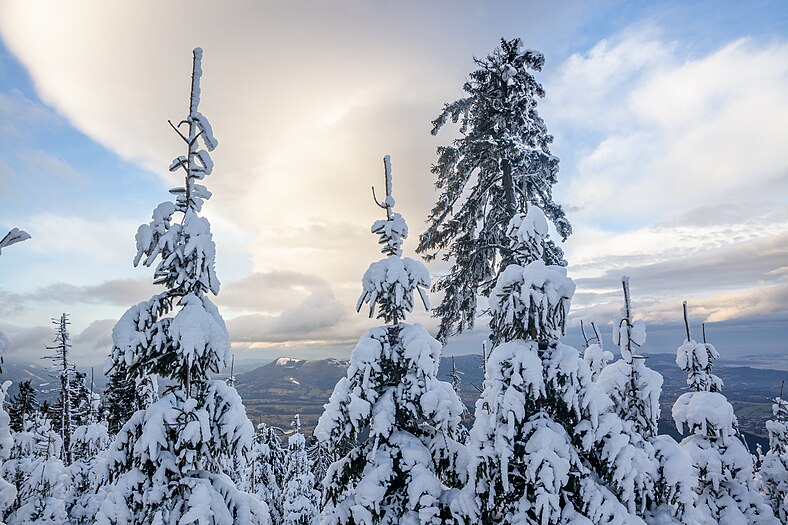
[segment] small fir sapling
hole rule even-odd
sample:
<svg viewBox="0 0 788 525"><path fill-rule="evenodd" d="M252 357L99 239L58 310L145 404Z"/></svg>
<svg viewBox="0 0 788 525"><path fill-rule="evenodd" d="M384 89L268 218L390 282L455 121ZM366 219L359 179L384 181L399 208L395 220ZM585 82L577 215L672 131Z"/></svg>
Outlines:
<svg viewBox="0 0 788 525"><path fill-rule="evenodd" d="M315 480L307 453L305 437L301 432L300 416L296 415L292 424L293 432L288 438L288 448L286 482L284 486L282 507L283 513L282 525L316 525L319 521L320 493L315 490Z"/></svg>
<svg viewBox="0 0 788 525"><path fill-rule="evenodd" d="M92 386L89 390L90 403L84 424L75 427L72 437L72 450L73 462L68 468L70 479L69 492L65 501L65 508L71 520L71 525L85 525L92 524L103 500L104 491L101 490L105 483L106 460L105 453L111 443L106 420L101 420L100 407L100 396L92 391Z"/></svg>
<svg viewBox="0 0 788 525"><path fill-rule="evenodd" d="M426 304L426 293L421 289L429 286L429 274L421 263L401 256L401 246L408 232L404 219L393 211L394 201L391 191L391 165L385 156L386 198L379 206L386 210L386 219L373 223L372 231L379 236L385 258L372 264L364 275L358 308L369 303L370 315L375 315L388 324L366 331L353 350L347 375L338 382L315 429L315 436L328 448L352 444L352 449L330 466L324 484L323 525L380 524L444 524L450 520L449 502L465 480L464 447L457 440L463 406L450 384L437 378L441 346L422 326L405 324L405 317L414 307L414 295L418 294Z"/></svg>
<svg viewBox="0 0 788 525"><path fill-rule="evenodd" d="M477 311L478 294L489 297L504 269L513 261L507 229L515 215L529 202L542 209L563 240L571 233L571 226L562 209L552 198L552 187L557 181L559 159L551 153L549 146L553 139L537 109L537 101L545 95L544 89L534 76L544 66L544 56L537 51L524 48L519 38L501 40L499 47L486 57L474 60L477 67L463 87L464 97L446 105L433 123L433 136L450 121L460 124L460 136L450 145L437 148L438 158L432 169L440 195L428 218L428 229L421 235L417 251L430 261L438 256L452 264L449 273L436 281L435 290L443 292L443 299L433 312L440 321L439 339L444 340L449 336L473 327ZM548 239L542 254L545 265L564 264L562 250Z"/></svg>
<svg viewBox="0 0 788 525"><path fill-rule="evenodd" d="M176 199L162 203L154 210L151 223L140 226L136 236L137 254L133 262L155 267L153 282L164 286L164 291L126 311L113 330L112 365L126 369L127 379L134 380L138 391L143 389L147 407L134 413L117 434L107 456L109 487L95 522L99 525L168 524L198 522L202 525L267 524L271 522L266 504L239 489L222 469L247 454L253 442L253 429L237 391L223 381L210 379L208 374L217 373L229 361L229 337L220 313L207 294L219 293L219 282L215 272L215 248L208 220L198 215L211 193L199 182L212 173L214 167L209 152L218 145L209 122L199 111L202 50L195 48L188 116L177 125L169 123L186 145L187 155L177 157L170 165L170 171L185 171L184 185L170 190ZM168 382L160 396L155 380L157 374Z"/></svg>
<svg viewBox="0 0 788 525"><path fill-rule="evenodd" d="M620 351L621 359L605 367L599 375L597 381L613 401L612 409L623 424L624 433L635 448L630 461L617 462L618 465L631 465L633 474L631 478L635 504L639 514L652 524L674 523L693 524L698 517L694 507L694 488L697 482L691 468L690 458L671 437L658 435L659 403L663 379L660 374L646 366L646 357L636 353L646 341L645 323L633 320L629 278L622 277L622 286L624 301L620 319L614 323L613 339Z"/></svg>
<svg viewBox="0 0 788 525"><path fill-rule="evenodd" d="M287 451L283 449L275 428L260 422L257 427L254 439L254 443L248 458L248 468L246 476L249 485L245 489L267 504L273 525L278 525L282 523L282 489L286 476L286 465Z"/></svg>
<svg viewBox="0 0 788 525"><path fill-rule="evenodd" d="M755 486L753 458L739 437L738 425L732 406L721 392L723 382L712 373L714 361L719 355L714 346L706 342L698 343L691 338L686 301L683 306L686 335L684 343L678 348L676 362L688 375L687 384L691 390L679 396L672 409L673 419L679 432L689 434L681 441L681 446L689 455L698 474L697 497L696 506L708 524L724 523L748 525L775 525L779 524L772 510Z"/></svg>
<svg viewBox="0 0 788 525"><path fill-rule="evenodd" d="M783 398L784 381L778 396L774 399L772 404L773 418L766 422L766 427L769 434L769 449L762 459L758 475L759 483L762 488L778 519L784 524L788 523L788 400Z"/></svg>

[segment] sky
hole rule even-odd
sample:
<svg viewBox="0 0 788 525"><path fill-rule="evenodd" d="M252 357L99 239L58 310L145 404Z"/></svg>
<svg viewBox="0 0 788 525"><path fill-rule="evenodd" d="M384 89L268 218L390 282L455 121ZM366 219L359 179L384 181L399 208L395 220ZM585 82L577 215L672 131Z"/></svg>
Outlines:
<svg viewBox="0 0 788 525"><path fill-rule="evenodd" d="M171 159L182 154L180 140L166 123L186 115L192 47L204 48L202 112L210 119L220 144L213 154L216 169L205 182L214 195L204 208L213 230L222 289L216 300L228 325L235 352L243 359L345 356L372 321L354 311L363 272L380 255L369 225L381 216L369 186L382 184L382 156L391 154L397 209L409 223L411 234L404 251L411 256L436 194L430 167L437 147L457 137L454 127L431 137L431 123L445 103L459 98L474 58L491 52L501 37L517 37L546 55L546 67L537 75L547 94L539 106L561 161L555 199L564 206L575 232L563 246L577 287L569 330L576 340L579 319L606 325L619 313L621 275L630 275L635 313L663 337L652 351L673 351L681 342L681 302L688 299L694 327L705 321L727 335L737 326L752 337L736 339L735 352L748 353L747 345L785 353L788 311L788 5L784 1L646 2L361 1L309 2L138 2L0 0L0 230L24 228L33 239L3 250L0 262L0 328L16 341L12 357L37 359L54 336L48 320L64 312L71 313L75 358L84 364L101 362L111 346L111 327L128 307L153 295L152 269L133 266L135 232L179 181L166 171ZM477 352L485 331L481 328L449 343L448 352ZM434 331L436 324L425 311L411 317ZM429 263L433 278L446 271L445 263Z"/></svg>

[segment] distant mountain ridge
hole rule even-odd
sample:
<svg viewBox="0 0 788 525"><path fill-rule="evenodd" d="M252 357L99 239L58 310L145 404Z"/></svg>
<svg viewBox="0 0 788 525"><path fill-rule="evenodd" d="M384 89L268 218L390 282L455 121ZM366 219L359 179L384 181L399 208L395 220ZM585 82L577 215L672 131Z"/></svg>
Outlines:
<svg viewBox="0 0 788 525"><path fill-rule="evenodd" d="M345 375L350 360L332 358L316 360L307 360L283 357L237 376L237 388L251 416L286 428L295 413L300 413L306 428L315 424L337 381ZM782 380L788 380L788 372L736 365L732 362L719 362L714 371L725 381L724 393L734 406L741 430L751 436L749 441L759 441L765 433L764 422L770 415L771 398L775 396ZM674 400L686 390L686 374L675 365L675 356L671 354L648 354L647 365L662 375L664 380L661 407L662 415L660 424L664 431L674 433L671 411ZM461 377L460 396L471 412L483 383L482 355L469 354L454 357L455 365ZM453 358L448 356L441 359L439 378L449 382Z"/></svg>

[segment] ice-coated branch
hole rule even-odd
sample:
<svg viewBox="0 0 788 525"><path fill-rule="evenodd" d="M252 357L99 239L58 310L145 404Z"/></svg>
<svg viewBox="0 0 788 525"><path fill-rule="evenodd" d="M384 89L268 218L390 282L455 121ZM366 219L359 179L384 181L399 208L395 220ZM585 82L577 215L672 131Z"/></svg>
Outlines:
<svg viewBox="0 0 788 525"><path fill-rule="evenodd" d="M2 252L2 248L27 240L31 238L30 234L24 231L17 228L12 228L0 241L0 255Z"/></svg>
<svg viewBox="0 0 788 525"><path fill-rule="evenodd" d="M197 113L200 100L200 81L202 74L202 69L201 64L203 52L202 48L196 47L193 51L193 67L191 81L190 101L189 110L189 115L191 116Z"/></svg>

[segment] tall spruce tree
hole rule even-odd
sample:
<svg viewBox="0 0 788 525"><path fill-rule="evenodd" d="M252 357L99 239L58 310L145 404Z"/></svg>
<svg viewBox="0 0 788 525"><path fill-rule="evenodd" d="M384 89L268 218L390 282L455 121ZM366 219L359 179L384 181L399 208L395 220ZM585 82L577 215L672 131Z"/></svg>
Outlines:
<svg viewBox="0 0 788 525"><path fill-rule="evenodd" d="M449 121L460 124L460 137L450 145L438 148L438 160L431 170L437 177L436 186L441 193L429 217L429 226L421 236L417 251L430 261L442 252L442 259L453 262L450 272L436 281L435 290L445 293L442 302L432 313L441 320L439 338L444 340L450 335L473 327L479 293L489 297L501 272L513 259L514 252L508 242L507 229L512 218L525 210L528 202L538 206L555 226L562 240L571 234L571 227L561 207L552 200L552 186L556 183L559 159L550 152L549 146L553 139L537 110L537 100L545 95L543 87L532 74L542 69L545 57L537 51L524 49L520 38L502 39L499 47L486 57L475 60L477 67L463 86L465 97L445 105L443 111L433 122L432 135L436 134ZM548 239L541 255L546 264L564 264L562 250Z"/></svg>
<svg viewBox="0 0 788 525"><path fill-rule="evenodd" d="M684 314L686 338L683 344L678 348L676 362L688 375L687 381L690 391L679 396L672 409L672 415L679 432L684 433L685 428L689 434L680 444L689 455L698 474L697 497L696 506L703 516L705 525L713 525L725 523L748 525L775 525L779 523L772 510L755 486L753 458L739 437L738 425L732 406L721 392L723 385L722 381L712 373L715 359L720 356L714 346L704 341L699 343L692 339L685 301Z"/></svg>
<svg viewBox="0 0 788 525"><path fill-rule="evenodd" d="M169 171L185 171L185 185L170 190L176 201L161 203L154 211L151 223L141 225L136 235L137 251L134 264L155 265L154 281L166 290L127 310L113 330L113 364L125 367L129 378L139 382L157 374L169 382L162 395L145 409L137 411L119 432L108 454L109 489L96 521L100 525L127 525L149 523L159 525L198 522L205 525L266 524L270 522L266 505L247 493L241 492L221 469L235 457L244 454L252 445L253 429L237 391L222 381L209 379L208 373L216 373L228 363L230 344L224 321L207 293L218 294L219 282L214 271L215 249L208 220L198 215L204 203L212 194L199 182L214 170L209 152L217 146L209 121L199 112L202 49L194 50L189 110L186 118L173 128L186 145L187 153L173 160Z"/></svg>
<svg viewBox="0 0 788 525"><path fill-rule="evenodd" d="M406 324L405 319L414 306L414 296L420 295L426 304L426 293L421 289L429 286L429 274L422 263L401 256L401 247L408 234L407 226L401 215L393 211L390 159L385 156L386 196L380 207L385 209L386 218L373 223L372 232L378 235L385 258L370 265L362 280L363 290L356 309L368 304L370 316L376 315L387 324L365 332L353 350L347 375L338 382L315 430L316 437L328 447L338 447L348 439L354 445L349 453L330 466L324 485L324 525L387 524L443 524L450 520L448 504L451 494L447 489L462 484L464 472L464 448L457 440L463 406L450 384L437 378L441 346L422 326Z"/></svg>

